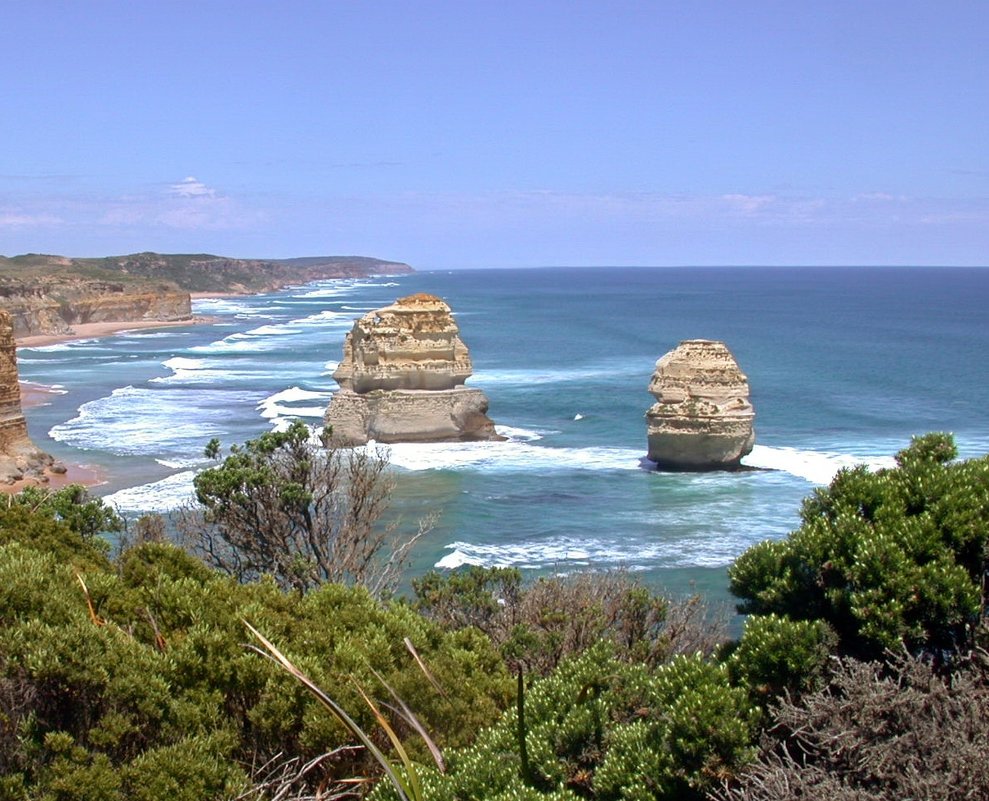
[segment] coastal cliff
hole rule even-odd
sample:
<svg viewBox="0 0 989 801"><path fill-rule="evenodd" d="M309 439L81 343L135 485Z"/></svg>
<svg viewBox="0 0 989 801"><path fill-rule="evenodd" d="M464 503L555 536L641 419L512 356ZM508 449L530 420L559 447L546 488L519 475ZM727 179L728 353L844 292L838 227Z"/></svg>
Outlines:
<svg viewBox="0 0 989 801"><path fill-rule="evenodd" d="M678 470L736 469L741 459L751 451L755 441L753 408L749 400L748 381L724 342L696 339L683 341L658 361L649 388L657 402L646 413L648 424L648 458L662 468Z"/></svg>
<svg viewBox="0 0 989 801"><path fill-rule="evenodd" d="M398 299L395 304L374 311L357 320L345 340L343 358L333 376L340 388L331 399L324 418L336 442L347 445L363 444L370 440L386 443L414 441L500 440L488 415L488 399L480 390L463 386L472 371L470 356L448 305L437 297L422 293Z"/></svg>
<svg viewBox="0 0 989 801"><path fill-rule="evenodd" d="M0 484L9 484L27 477L43 478L45 470L52 468L64 472L51 456L38 449L30 440L21 406L15 346L11 316L0 308Z"/></svg>
<svg viewBox="0 0 989 801"><path fill-rule="evenodd" d="M405 264L364 257L314 257L280 260L236 259L205 254L198 255L143 253L102 258L71 258L59 256L31 254L10 258L0 257L0 306L11 313L15 338L39 335L71 335L73 324L127 322L173 322L192 319L190 293L259 293L316 280L399 274L413 271Z"/></svg>
<svg viewBox="0 0 989 801"><path fill-rule="evenodd" d="M10 279L0 276L0 306L10 314L14 336L21 337L43 334L63 335L72 333L72 325L98 322L179 321L192 319L190 295L176 286L168 284L126 283L68 278L63 275L49 278Z"/></svg>

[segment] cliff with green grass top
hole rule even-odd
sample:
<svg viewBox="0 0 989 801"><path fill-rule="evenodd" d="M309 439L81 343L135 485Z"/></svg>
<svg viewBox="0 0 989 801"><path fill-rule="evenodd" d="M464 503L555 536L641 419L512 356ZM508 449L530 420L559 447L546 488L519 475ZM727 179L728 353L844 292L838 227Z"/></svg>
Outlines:
<svg viewBox="0 0 989 801"><path fill-rule="evenodd" d="M364 257L314 257L280 260L237 259L205 254L164 254L146 253L100 258L72 258L54 255L32 254L0 258L0 306L11 314L16 338L40 334L71 334L75 324L102 322L168 322L191 319L190 293L258 293L317 280L412 272L408 265Z"/></svg>

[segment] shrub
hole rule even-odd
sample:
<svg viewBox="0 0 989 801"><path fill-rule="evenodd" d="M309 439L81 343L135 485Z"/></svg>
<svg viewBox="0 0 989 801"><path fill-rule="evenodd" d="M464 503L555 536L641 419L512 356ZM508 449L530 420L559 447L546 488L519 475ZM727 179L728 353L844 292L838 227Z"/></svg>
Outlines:
<svg viewBox="0 0 989 801"><path fill-rule="evenodd" d="M747 688L754 700L764 704L787 692L797 694L813 689L825 680L830 656L835 644L835 635L823 621L793 621L772 614L764 616L752 616L747 619L742 637L727 661L734 683Z"/></svg>
<svg viewBox="0 0 989 801"><path fill-rule="evenodd" d="M979 652L949 677L936 676L930 664L902 655L891 658L892 665L843 660L830 686L805 696L799 703L781 698L757 763L741 775L739 783L718 793L720 801L786 801L795 797L812 801L899 801L906 798L921 801L953 801L960 798L984 798L989 784L989 662L984 652Z"/></svg>
<svg viewBox="0 0 989 801"><path fill-rule="evenodd" d="M932 434L918 438L897 456L898 468L869 473L864 467L840 472L828 489L816 491L801 509L802 526L784 541L759 543L741 556L729 570L732 592L743 600L739 611L758 614L777 614L793 620L823 620L836 632L842 653L879 658L886 649L903 647L937 654L971 646L980 611L989 527L989 457L954 463L955 448L950 435Z"/></svg>
<svg viewBox="0 0 989 801"><path fill-rule="evenodd" d="M622 659L656 665L679 653L711 653L725 640L726 621L710 615L698 597L677 601L655 595L624 571L576 574L560 577L543 577L525 585L517 569L469 567L443 575L434 571L412 582L415 595L414 608L426 617L454 630L472 625L490 637L513 667L546 676L566 658L580 653L602 640L610 641Z"/></svg>
<svg viewBox="0 0 989 801"><path fill-rule="evenodd" d="M494 721L509 700L511 686L498 653L476 631L445 632L399 604L383 605L363 589L326 584L302 597L282 590L271 579L245 585L206 567L174 546L151 542L124 552L114 567L104 557L81 572L58 556L14 541L0 547L0 772L6 797L55 798L228 798L246 788L256 766L297 755L306 760L352 741L271 665L245 649L244 618L273 633L296 660L328 686L341 688L341 700L364 726L374 721L357 688L380 693L374 671L397 688L444 747L464 745L479 728ZM335 778L369 774L369 763L356 751L336 762L326 761L306 779L310 789ZM46 536L65 535L75 548L81 542L66 523L44 517ZM416 660L427 667L440 692L423 676Z"/></svg>
<svg viewBox="0 0 989 801"><path fill-rule="evenodd" d="M449 772L427 774L428 797L440 801L469 798L579 799L701 799L706 790L733 773L750 758L757 714L743 691L730 686L726 669L697 656L680 656L654 670L617 659L612 644L603 641L563 663L546 677L534 681L524 697L524 725L520 734L518 710L507 711L498 724L482 732L473 746L448 753ZM375 798L391 798L389 789L379 785ZM524 738L527 759L521 757L520 738Z"/></svg>

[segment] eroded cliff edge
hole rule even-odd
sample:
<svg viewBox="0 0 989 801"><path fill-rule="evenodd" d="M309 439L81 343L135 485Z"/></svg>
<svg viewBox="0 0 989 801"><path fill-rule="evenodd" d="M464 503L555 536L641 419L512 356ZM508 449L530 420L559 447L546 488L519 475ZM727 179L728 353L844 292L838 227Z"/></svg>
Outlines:
<svg viewBox="0 0 989 801"><path fill-rule="evenodd" d="M28 435L26 421L22 412L14 336L11 316L0 308L0 484L8 484L29 477L47 480L44 476L46 470L54 468L57 472L64 472L64 468L49 455L43 452L32 443Z"/></svg>
<svg viewBox="0 0 989 801"><path fill-rule="evenodd" d="M324 418L335 442L345 445L363 444L371 440L385 443L427 441L501 440L487 414L489 401L481 390L463 386L472 371L471 358L448 305L437 297L422 293L398 299L394 304L371 312L357 320L345 340L343 357L333 377L341 387L331 399Z"/></svg>
<svg viewBox="0 0 989 801"><path fill-rule="evenodd" d="M366 257L311 257L281 260L236 259L213 255L160 254L147 252L132 255L90 259L34 254L0 259L0 306L11 312L15 337L71 334L73 325L88 323L133 322L174 322L192 319L190 293L255 293L275 290L287 285L326 279L400 274L413 271L405 264Z"/></svg>

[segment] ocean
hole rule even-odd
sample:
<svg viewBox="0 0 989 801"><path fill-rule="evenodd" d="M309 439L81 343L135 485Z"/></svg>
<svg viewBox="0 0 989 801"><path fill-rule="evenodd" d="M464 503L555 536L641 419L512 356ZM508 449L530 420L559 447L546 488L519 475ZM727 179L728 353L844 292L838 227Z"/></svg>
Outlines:
<svg viewBox="0 0 989 801"><path fill-rule="evenodd" d="M914 434L951 430L965 458L989 453L989 270L953 268L602 268L420 272L405 276L319 282L258 296L196 300L193 310L214 322L18 350L20 378L57 387L48 404L26 410L35 443L65 461L104 467L109 482L94 491L127 515L173 509L189 499L194 471L206 465L201 451L211 437L236 444L297 417L316 427L335 386L331 376L354 318L415 291L437 294L452 306L475 367L468 384L486 391L491 417L508 440L496 443L398 444L387 449L398 480L393 506L410 525L426 514L436 514L436 526L417 548L410 574L467 564L508 565L543 574L623 566L654 587L676 595L699 591L715 601L727 598L726 568L745 548L765 538L780 538L798 526L801 501L846 465L888 466ZM656 360L682 339L723 339L748 377L756 414L757 445L744 463L754 469L731 473L661 473L645 462L647 389Z"/></svg>

